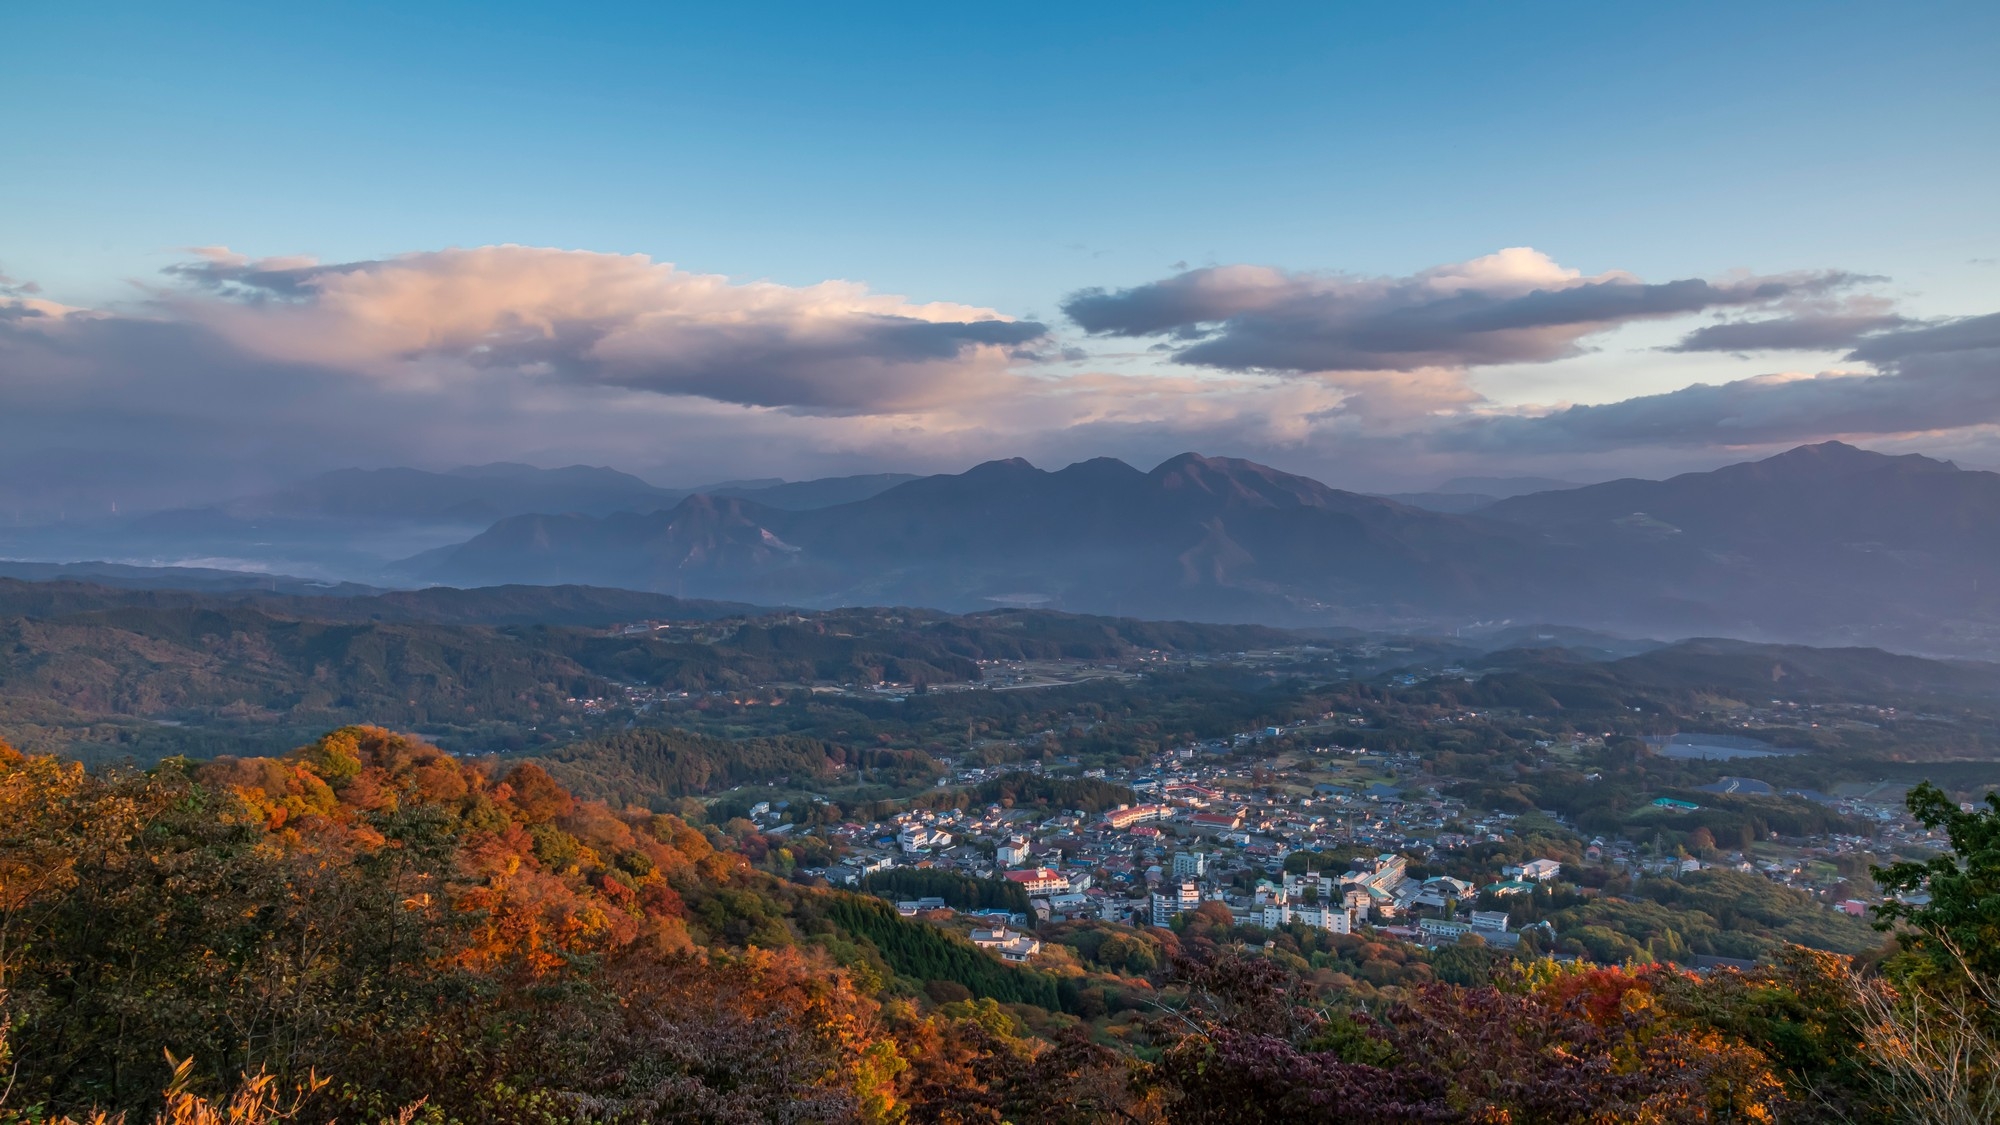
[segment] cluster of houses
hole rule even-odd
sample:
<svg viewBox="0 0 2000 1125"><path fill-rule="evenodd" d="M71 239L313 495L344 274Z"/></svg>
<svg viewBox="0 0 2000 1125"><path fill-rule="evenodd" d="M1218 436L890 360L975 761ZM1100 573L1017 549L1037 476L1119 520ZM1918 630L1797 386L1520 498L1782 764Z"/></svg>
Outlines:
<svg viewBox="0 0 2000 1125"><path fill-rule="evenodd" d="M1039 920L1096 919L1138 925L1170 926L1177 917L1216 903L1236 922L1272 928L1298 925L1333 933L1352 933L1369 926L1422 944L1443 944L1476 934L1492 946L1511 947L1520 940L1503 910L1476 910L1481 901L1524 895L1563 876L1563 861L1539 856L1499 867L1476 882L1447 875L1412 878L1407 868L1481 844L1518 841L1512 814L1475 810L1429 786L1314 784L1310 777L1248 766L1205 751L1230 749L1237 738L1164 752L1143 769L1086 772L1131 786L1138 798L1129 804L1095 813L1008 808L912 810L880 823L840 825L829 832L845 854L839 864L818 873L849 884L886 867L913 865L1020 884ZM1650 855L1629 840L1596 838L1582 852L1584 864L1675 875L1701 869L1705 861L1683 855ZM1423 773L1418 756L1349 754L1378 776L1410 778ZM1715 865L1757 871L1778 882L1806 885L1810 863L1757 864L1737 856ZM981 944L1010 959L1032 956L1031 939L1002 925L982 932ZM1868 847L1870 840L1831 840L1803 850L1806 856ZM1359 849L1368 854L1342 871L1320 870L1319 856L1350 855ZM1315 855L1304 874L1284 861L1301 851Z"/></svg>
<svg viewBox="0 0 2000 1125"><path fill-rule="evenodd" d="M848 853L826 876L848 884L893 866L912 866L1007 880L1021 886L1039 920L1098 919L1137 925L1170 926L1176 917L1216 902L1235 922L1271 927L1302 925L1334 933L1352 933L1364 926L1406 926L1420 914L1460 915L1479 898L1479 886L1450 876L1409 877L1409 856L1506 838L1507 816L1470 817L1457 802L1433 796L1408 797L1384 785L1360 792L1323 785L1307 796L1243 798L1225 766L1195 767L1179 752L1126 779L1145 799L1092 815L1073 810L1046 815L1024 809L917 809L874 825L843 825L831 831ZM1344 871L1287 872L1284 859L1297 851L1331 852L1358 844L1381 849ZM1507 868L1486 889L1503 893L1557 877L1559 861L1539 858ZM1032 956L1026 940L1003 926L981 932L981 943L1008 957ZM1514 936L1481 923L1503 945ZM1414 941L1435 937L1429 930L1407 930ZM1443 832L1452 821L1469 825L1470 832Z"/></svg>

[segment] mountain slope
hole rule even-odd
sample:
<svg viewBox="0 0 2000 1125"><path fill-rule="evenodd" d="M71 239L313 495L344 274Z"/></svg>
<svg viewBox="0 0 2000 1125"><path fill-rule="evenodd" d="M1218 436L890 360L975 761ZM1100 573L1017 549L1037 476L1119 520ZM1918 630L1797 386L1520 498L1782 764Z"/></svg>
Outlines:
<svg viewBox="0 0 2000 1125"><path fill-rule="evenodd" d="M1863 642L1941 651L1988 651L2000 634L2000 474L1968 471L1919 455L1887 456L1828 441L1766 459L1660 481L1626 480L1502 500L1478 513L1482 518L1536 529L1554 546L1592 556L1602 568L1623 573L1626 585L1709 607L1709 618L1733 632L1825 642Z"/></svg>
<svg viewBox="0 0 2000 1125"><path fill-rule="evenodd" d="M608 512L657 508L677 501L683 493L658 488L637 477L610 469L581 465L548 470L509 462L437 472L403 468L337 470L265 495L242 499L223 506L222 511L233 518L343 518L487 521L530 512Z"/></svg>
<svg viewBox="0 0 2000 1125"><path fill-rule="evenodd" d="M754 486L733 486L696 489L713 495L746 498L767 506L788 510L802 510L825 507L866 499L897 485L920 478L916 474L896 473L881 473L787 482L781 481L764 482Z"/></svg>
<svg viewBox="0 0 2000 1125"><path fill-rule="evenodd" d="M742 497L691 497L670 510L603 517L538 515L501 521L479 537L412 561L416 577L453 583L582 582L705 597L803 605L912 604L960 610L995 604L1048 604L1079 611L1296 625L1342 623L1381 627L1454 627L1478 621L1555 621L1631 634L1719 635L1971 655L2000 652L2000 477L1917 456L1889 457L1830 442L1758 461L1661 481L1625 480L1511 497L1464 516L1418 509L1243 461L1182 454L1147 472L1105 457L1047 473L1017 458L903 483L860 501L809 511L781 511Z"/></svg>
<svg viewBox="0 0 2000 1125"><path fill-rule="evenodd" d="M751 499L771 507L802 510L861 500L916 477L906 474L872 474L791 482L772 480L732 482L701 489L659 487L614 469L578 465L550 470L516 463L496 463L437 472L409 468L347 469L327 473L274 492L233 501L217 508L174 514L184 522L208 512L231 519L379 519L487 523L509 516L537 513L582 513L647 512L669 507L697 493Z"/></svg>
<svg viewBox="0 0 2000 1125"><path fill-rule="evenodd" d="M470 542L420 560L421 576L447 582L580 581L677 593L811 604L921 604L963 610L1022 595L1086 611L1254 620L1300 620L1332 612L1384 622L1442 607L1456 613L1516 594L1514 578L1533 554L1533 536L1502 525L1473 523L1343 491L1249 462L1184 454L1146 473L1107 457L1048 473L1018 459L985 463L962 474L916 479L859 502L803 512L784 512L736 498L691 497L670 511L602 518L534 516L503 521Z"/></svg>

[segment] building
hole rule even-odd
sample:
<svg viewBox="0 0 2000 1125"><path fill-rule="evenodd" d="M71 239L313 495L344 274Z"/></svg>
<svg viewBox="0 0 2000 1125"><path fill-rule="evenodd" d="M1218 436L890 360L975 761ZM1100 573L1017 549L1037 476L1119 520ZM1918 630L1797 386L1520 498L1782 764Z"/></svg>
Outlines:
<svg viewBox="0 0 2000 1125"><path fill-rule="evenodd" d="M1029 843L1025 840L1017 837L999 845L996 855L998 862L1005 866L1014 866L1024 862L1028 859L1030 852Z"/></svg>
<svg viewBox="0 0 2000 1125"><path fill-rule="evenodd" d="M1059 872L1043 867L1022 870L1006 871L1003 876L1008 880L1021 885L1030 896L1046 895L1067 892L1070 888L1069 880Z"/></svg>
<svg viewBox="0 0 2000 1125"><path fill-rule="evenodd" d="M919 824L910 824L903 827L898 831L896 841L905 853L912 853L931 848L951 846L953 839L951 834L941 829Z"/></svg>
<svg viewBox="0 0 2000 1125"><path fill-rule="evenodd" d="M1392 853L1382 853L1369 860L1358 861L1341 881L1361 884L1367 887L1391 891L1406 878L1407 860L1403 855Z"/></svg>
<svg viewBox="0 0 2000 1125"><path fill-rule="evenodd" d="M1503 867L1502 872L1506 877L1533 882L1546 882L1554 878L1560 873L1561 865L1559 861L1551 859L1535 859L1519 865L1510 865Z"/></svg>
<svg viewBox="0 0 2000 1125"><path fill-rule="evenodd" d="M892 869L896 866L894 858L884 855L874 855L858 854L847 858L834 870L840 873L841 881L850 885L871 874Z"/></svg>
<svg viewBox="0 0 2000 1125"><path fill-rule="evenodd" d="M1469 916L1468 920L1474 930L1485 932L1507 932L1510 927L1511 917L1504 911L1472 911Z"/></svg>
<svg viewBox="0 0 2000 1125"><path fill-rule="evenodd" d="M1476 888L1469 882L1450 876L1434 876L1425 880L1423 885L1426 890L1436 893L1442 897L1461 900L1476 897Z"/></svg>
<svg viewBox="0 0 2000 1125"><path fill-rule="evenodd" d="M1334 877L1324 874L1286 872L1282 878L1282 889L1285 900L1297 902L1316 897L1319 901L1330 902L1336 897Z"/></svg>
<svg viewBox="0 0 2000 1125"><path fill-rule="evenodd" d="M1423 918L1418 921L1417 928L1424 937L1441 941L1454 941L1458 938L1473 931L1474 927L1470 922L1435 918Z"/></svg>
<svg viewBox="0 0 2000 1125"><path fill-rule="evenodd" d="M1172 858L1172 876L1181 879L1198 879L1206 874L1207 858L1206 853L1194 852L1179 852Z"/></svg>
<svg viewBox="0 0 2000 1125"><path fill-rule="evenodd" d="M1193 910L1201 904L1198 885L1190 881L1184 881L1173 887L1151 894L1152 925L1163 927L1168 926L1174 916Z"/></svg>
<svg viewBox="0 0 2000 1125"><path fill-rule="evenodd" d="M1013 932L1003 925L997 928L988 930L976 929L971 932L971 940L981 948L995 951L1005 961L1016 963L1026 962L1041 951L1041 942L1028 935Z"/></svg>
<svg viewBox="0 0 2000 1125"><path fill-rule="evenodd" d="M1115 830L1121 830L1146 822L1164 818L1169 811L1165 806L1153 804L1122 806L1106 813L1104 819L1106 825Z"/></svg>
<svg viewBox="0 0 2000 1125"><path fill-rule="evenodd" d="M1296 923L1338 934L1352 933L1353 920L1349 911L1340 905L1328 902L1316 905L1287 903L1269 904L1262 907L1262 924L1266 929Z"/></svg>
<svg viewBox="0 0 2000 1125"><path fill-rule="evenodd" d="M1435 876L1425 880L1418 895L1412 900L1412 905L1442 910L1448 906L1476 897L1476 889L1469 882L1448 876Z"/></svg>

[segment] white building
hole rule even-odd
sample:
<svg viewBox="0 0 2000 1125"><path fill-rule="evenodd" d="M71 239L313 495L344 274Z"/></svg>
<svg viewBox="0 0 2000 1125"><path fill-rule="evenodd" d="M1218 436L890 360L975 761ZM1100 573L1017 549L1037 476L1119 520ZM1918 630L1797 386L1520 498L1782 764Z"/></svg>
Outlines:
<svg viewBox="0 0 2000 1125"><path fill-rule="evenodd" d="M1335 897L1336 880L1329 874L1303 874L1287 872L1282 877L1282 892L1289 901L1298 902L1317 895L1319 901L1331 902Z"/></svg>
<svg viewBox="0 0 2000 1125"><path fill-rule="evenodd" d="M1433 918L1425 918L1418 921L1418 930L1428 938L1444 941L1454 941L1459 937L1472 932L1474 928L1470 922Z"/></svg>
<svg viewBox="0 0 2000 1125"><path fill-rule="evenodd" d="M1166 806L1155 804L1143 804L1135 806L1121 806L1104 814L1104 821L1110 828L1122 830L1135 825L1164 818L1170 811Z"/></svg>
<svg viewBox="0 0 2000 1125"><path fill-rule="evenodd" d="M1026 840L1017 837L999 845L996 855L999 863L1006 866L1013 866L1024 862L1028 859L1030 851L1029 844Z"/></svg>
<svg viewBox="0 0 2000 1125"><path fill-rule="evenodd" d="M886 855L863 855L851 856L843 861L843 865L853 873L846 876L845 881L854 882L867 875L895 868L895 859Z"/></svg>
<svg viewBox="0 0 2000 1125"><path fill-rule="evenodd" d="M897 835L897 842L906 854L913 854L930 848L951 846L953 839L952 835L942 829L920 824L910 824L901 828Z"/></svg>
<svg viewBox="0 0 2000 1125"><path fill-rule="evenodd" d="M1508 877L1537 882L1546 882L1558 876L1561 870L1560 862L1553 859L1540 858L1518 865L1510 865L1503 867L1503 874Z"/></svg>
<svg viewBox="0 0 2000 1125"><path fill-rule="evenodd" d="M1004 877L1010 881L1020 884L1029 895L1036 896L1067 892L1071 889L1068 879L1058 872L1047 868L1038 867L1030 869L1006 872Z"/></svg>
<svg viewBox="0 0 2000 1125"><path fill-rule="evenodd" d="M1029 935L1012 932L1004 925L996 929L984 930L976 929L970 934L972 942L982 948L996 951L1003 960L1016 963L1025 962L1041 951L1041 943Z"/></svg>
<svg viewBox="0 0 2000 1125"><path fill-rule="evenodd" d="M1262 923L1265 928L1272 929L1282 925L1296 923L1338 934L1352 933L1352 917L1347 909L1337 904L1325 903L1316 905L1281 903L1265 905L1262 909Z"/></svg>

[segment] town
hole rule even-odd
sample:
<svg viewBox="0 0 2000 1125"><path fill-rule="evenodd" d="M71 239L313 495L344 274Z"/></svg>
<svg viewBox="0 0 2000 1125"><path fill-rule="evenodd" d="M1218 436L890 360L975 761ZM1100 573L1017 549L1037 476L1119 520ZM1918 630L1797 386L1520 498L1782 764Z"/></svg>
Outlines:
<svg viewBox="0 0 2000 1125"><path fill-rule="evenodd" d="M1301 754L1264 756L1262 746L1289 735L1333 729L1341 717L1329 715L1288 728L1271 727L1175 748L1133 768L1087 768L1039 761L957 769L938 793L962 790L1017 774L1100 783L1130 792L1133 800L1094 810L999 803L964 808L926 801L871 823L846 822L814 828L838 860L798 874L844 886L889 885L877 876L896 871L935 872L1010 883L1024 893L1026 912L987 907L957 912L935 895L896 900L905 915L966 919L972 941L1008 961L1028 962L1040 951L1037 924L1087 921L1170 929L1184 916L1203 910L1235 927L1304 928L1340 935L1364 933L1430 948L1473 940L1489 948L1589 958L1591 948L1559 932L1548 904L1597 901L1639 882L1729 871L1792 890L1843 921L1865 919L1872 899L1853 877L1898 849L1923 852L1943 845L1899 809L1897 789L1838 799L1805 793L1842 818L1867 822L1871 831L1782 838L1742 849L1667 847L1617 836L1585 835L1554 812L1481 810L1445 793L1455 780L1428 772L1421 758L1318 745ZM782 839L797 830L783 801L757 803L748 812L760 831ZM1770 784L1730 776L1704 787L1720 796L1775 794ZM1668 815L1697 812L1697 802L1662 797L1653 806ZM1693 964L1749 964L1751 958L1696 955Z"/></svg>

